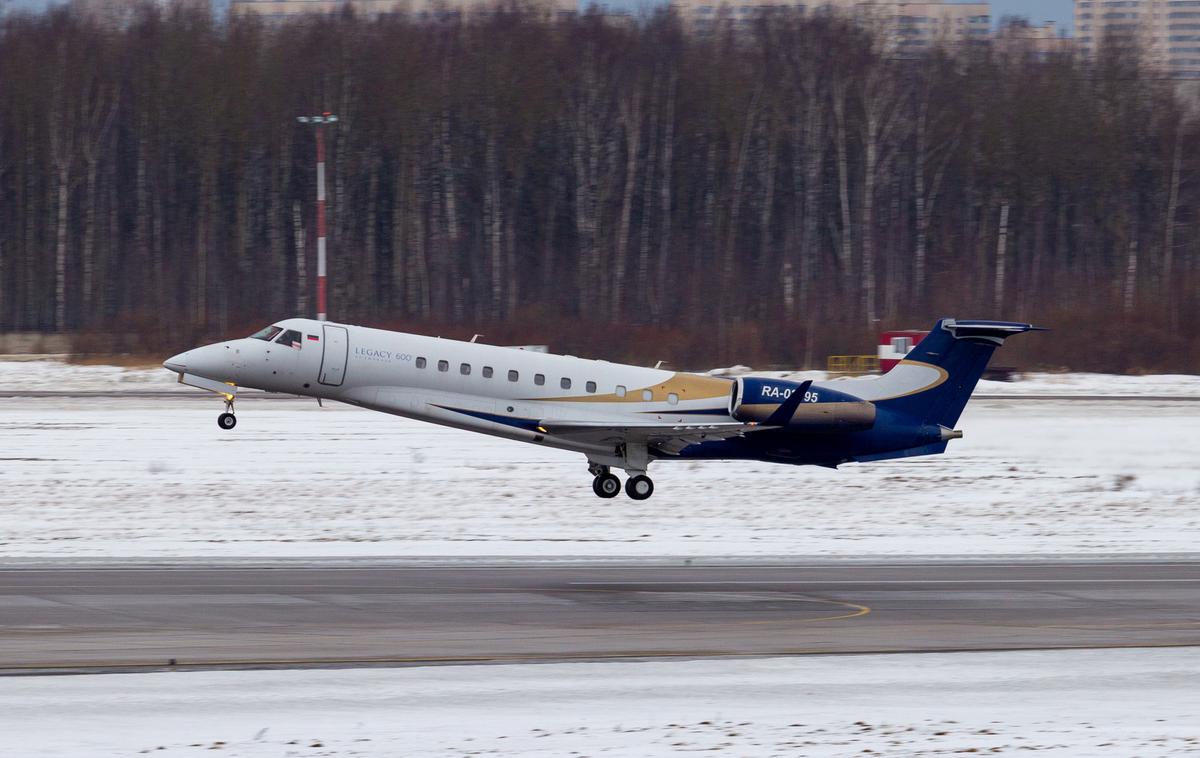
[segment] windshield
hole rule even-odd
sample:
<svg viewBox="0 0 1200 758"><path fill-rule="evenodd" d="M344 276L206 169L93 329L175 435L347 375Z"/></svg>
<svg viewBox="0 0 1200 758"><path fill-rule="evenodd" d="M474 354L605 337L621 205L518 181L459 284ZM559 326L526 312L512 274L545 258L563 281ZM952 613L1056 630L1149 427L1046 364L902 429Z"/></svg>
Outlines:
<svg viewBox="0 0 1200 758"><path fill-rule="evenodd" d="M254 339L258 339L266 341L270 341L283 330L280 326L271 325L253 334L250 338Z"/></svg>
<svg viewBox="0 0 1200 758"><path fill-rule="evenodd" d="M291 347L299 349L301 345L302 336L300 332L295 330L286 330L276 341L277 344L287 345Z"/></svg>

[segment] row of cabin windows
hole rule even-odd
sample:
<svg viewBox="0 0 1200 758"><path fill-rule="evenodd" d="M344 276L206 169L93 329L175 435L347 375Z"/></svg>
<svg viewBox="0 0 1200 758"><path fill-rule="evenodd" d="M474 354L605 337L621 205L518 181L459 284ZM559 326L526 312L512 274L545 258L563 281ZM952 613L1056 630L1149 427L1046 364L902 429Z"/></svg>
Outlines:
<svg viewBox="0 0 1200 758"><path fill-rule="evenodd" d="M461 363L459 369L460 375L469 376L472 372L472 366L468 363ZM572 379L563 376L560 380L560 387L566 391L572 388ZM483 378L494 378L494 369L490 366L483 366L481 370ZM440 359L437 363L437 370L444 373L449 371L449 361ZM519 382L519 372L515 370L508 370L507 375L508 382ZM544 386L546 381L546 375L539 373L534 375L534 383L538 386ZM617 397L625 397L628 389L622 385L616 385L614 393ZM588 393L595 393L597 389L597 382L589 380L585 384L585 388ZM418 369L424 369L428 365L425 357L416 357L415 364ZM679 399L677 393L668 393L667 398L669 404L676 405ZM642 394L643 401L651 401L654 393L648 389L643 389Z"/></svg>

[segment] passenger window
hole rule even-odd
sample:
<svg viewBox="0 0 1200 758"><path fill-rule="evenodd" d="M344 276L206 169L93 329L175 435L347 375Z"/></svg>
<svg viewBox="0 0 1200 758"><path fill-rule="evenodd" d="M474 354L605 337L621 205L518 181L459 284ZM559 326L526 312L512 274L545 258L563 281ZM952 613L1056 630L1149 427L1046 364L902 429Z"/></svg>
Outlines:
<svg viewBox="0 0 1200 758"><path fill-rule="evenodd" d="M438 360L438 372L448 372L449 364L447 360Z"/></svg>
<svg viewBox="0 0 1200 758"><path fill-rule="evenodd" d="M571 389L572 383L572 379L564 377L560 381L560 385L563 390Z"/></svg>
<svg viewBox="0 0 1200 758"><path fill-rule="evenodd" d="M669 393L667 396L668 403L673 406L678 404L679 399L677 393Z"/></svg>
<svg viewBox="0 0 1200 758"><path fill-rule="evenodd" d="M626 387L622 385L617 385L615 389L615 395L618 397L625 397L627 392Z"/></svg>
<svg viewBox="0 0 1200 758"><path fill-rule="evenodd" d="M515 370L509 370L507 375L508 381L513 382L517 382L519 378L519 373Z"/></svg>
<svg viewBox="0 0 1200 758"><path fill-rule="evenodd" d="M535 385L539 386L543 386L545 383L545 375L538 373L540 374L535 374L534 381Z"/></svg>
<svg viewBox="0 0 1200 758"><path fill-rule="evenodd" d="M426 358L422 357L417 357L415 362L416 368L421 369L426 368L427 363Z"/></svg>
<svg viewBox="0 0 1200 758"><path fill-rule="evenodd" d="M587 393L595 393L597 389L597 385L595 381L587 381L585 386Z"/></svg>
<svg viewBox="0 0 1200 758"><path fill-rule="evenodd" d="M460 374L466 376L471 374L471 368L470 364L466 363L462 363L460 366Z"/></svg>
<svg viewBox="0 0 1200 758"><path fill-rule="evenodd" d="M653 393L651 389L646 389L642 391L642 396L643 400L648 402L653 400Z"/></svg>
<svg viewBox="0 0 1200 758"><path fill-rule="evenodd" d="M275 340L276 344L286 345L297 349L301 348L303 336L298 330L287 330Z"/></svg>
<svg viewBox="0 0 1200 758"><path fill-rule="evenodd" d="M485 378L493 378L493 368L489 366L484 366L482 369L482 376Z"/></svg>

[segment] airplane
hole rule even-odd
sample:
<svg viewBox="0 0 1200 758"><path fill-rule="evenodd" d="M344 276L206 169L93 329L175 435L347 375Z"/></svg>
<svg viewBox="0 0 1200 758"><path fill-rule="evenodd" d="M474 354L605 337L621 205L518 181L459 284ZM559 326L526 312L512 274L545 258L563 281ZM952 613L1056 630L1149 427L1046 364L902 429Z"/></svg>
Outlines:
<svg viewBox="0 0 1200 758"><path fill-rule="evenodd" d="M224 395L225 407L217 422L224 431L236 427L234 401L240 387L313 397L476 432L585 454L597 497L615 498L623 488L613 469L625 471L624 493L636 501L651 497L655 486L647 474L650 463L661 460L744 459L835 468L842 464L938 454L963 433L953 428L994 351L1013 335L1042 329L1026 323L942 318L904 360L882 376L834 381L802 381L746 376L727 378L638 366L293 317L273 324L250 336L191 349L163 361L180 383Z"/></svg>

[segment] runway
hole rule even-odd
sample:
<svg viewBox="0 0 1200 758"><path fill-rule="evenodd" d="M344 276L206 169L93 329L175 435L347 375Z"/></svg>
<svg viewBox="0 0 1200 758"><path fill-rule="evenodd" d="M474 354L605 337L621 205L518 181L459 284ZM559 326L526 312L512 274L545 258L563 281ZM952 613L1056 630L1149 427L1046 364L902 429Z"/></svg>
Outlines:
<svg viewBox="0 0 1200 758"><path fill-rule="evenodd" d="M1061 648L1200 645L1200 561L910 562L770 564L732 566L520 564L439 566L309 564L180 566L0 570L0 673L438 664L451 663Z"/></svg>

